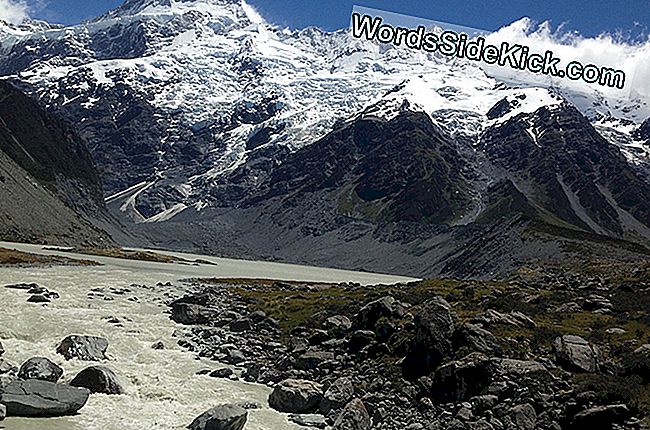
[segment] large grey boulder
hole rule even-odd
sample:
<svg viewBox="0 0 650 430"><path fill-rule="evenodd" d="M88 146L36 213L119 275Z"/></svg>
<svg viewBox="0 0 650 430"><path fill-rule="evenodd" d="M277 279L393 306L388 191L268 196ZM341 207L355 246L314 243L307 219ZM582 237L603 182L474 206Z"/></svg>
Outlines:
<svg viewBox="0 0 650 430"><path fill-rule="evenodd" d="M553 344L557 362L561 366L567 370L577 372L584 372L593 373L598 371L600 360L600 353L597 347L593 346L584 339L578 336L566 335L556 338Z"/></svg>
<svg viewBox="0 0 650 430"><path fill-rule="evenodd" d="M322 399L322 386L318 383L312 381L292 379L287 379L276 385L269 397L269 403L270 407L280 412L293 413L307 413L315 411L318 407Z"/></svg>
<svg viewBox="0 0 650 430"><path fill-rule="evenodd" d="M349 378L342 377L335 380L326 391L320 404L320 410L323 414L327 414L333 410L338 410L342 408L353 398L355 391L352 382Z"/></svg>
<svg viewBox="0 0 650 430"><path fill-rule="evenodd" d="M6 407L4 405L0 404L0 421L4 420L6 416Z"/></svg>
<svg viewBox="0 0 650 430"><path fill-rule="evenodd" d="M0 397L0 403L6 406L8 416L44 417L61 416L74 414L85 405L91 392L84 388L79 388L32 379L33 380L16 380L5 387Z"/></svg>
<svg viewBox="0 0 650 430"><path fill-rule="evenodd" d="M213 408L207 411L195 419L187 428L191 430L242 430L247 422L248 412L243 408L237 405L229 404L225 404Z"/></svg>
<svg viewBox="0 0 650 430"><path fill-rule="evenodd" d="M347 404L335 422L332 430L369 430L371 427L371 420L368 412L362 401L358 399L355 399Z"/></svg>
<svg viewBox="0 0 650 430"><path fill-rule="evenodd" d="M57 348L57 353L63 355L67 360L76 359L84 361L100 361L108 358L105 354L109 344L107 340L103 338L94 336L71 335L65 338Z"/></svg>
<svg viewBox="0 0 650 430"><path fill-rule="evenodd" d="M403 363L403 371L405 376L413 378L431 373L439 365L452 354L452 339L455 329L454 317L450 304L440 297L434 297L423 304L414 319L415 327L415 335L413 340L410 344L408 353Z"/></svg>
<svg viewBox="0 0 650 430"><path fill-rule="evenodd" d="M20 368L17 376L22 379L35 379L47 381L55 383L60 379L63 374L63 369L49 359L42 357L34 357L27 360Z"/></svg>
<svg viewBox="0 0 650 430"><path fill-rule="evenodd" d="M92 366L83 370L76 375L70 383L71 386L87 388L92 393L100 393L112 395L124 394L124 390L118 381L116 374L109 368L102 366Z"/></svg>

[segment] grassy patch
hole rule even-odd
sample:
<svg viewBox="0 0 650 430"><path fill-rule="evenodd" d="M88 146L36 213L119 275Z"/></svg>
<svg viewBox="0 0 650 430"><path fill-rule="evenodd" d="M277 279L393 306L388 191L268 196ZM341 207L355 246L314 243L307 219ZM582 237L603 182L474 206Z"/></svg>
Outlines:
<svg viewBox="0 0 650 430"><path fill-rule="evenodd" d="M56 249L59 251L80 254L115 258L122 259L142 261L172 264L172 263L187 264L215 264L202 260L189 260L177 257L167 255L151 251L142 251L128 250L120 248L105 248L83 247L76 247L78 248L66 249Z"/></svg>
<svg viewBox="0 0 650 430"><path fill-rule="evenodd" d="M96 266L101 264L94 261L88 260L74 259L65 257L41 255L23 252L14 249L0 248L0 266L23 266L54 265L87 266Z"/></svg>

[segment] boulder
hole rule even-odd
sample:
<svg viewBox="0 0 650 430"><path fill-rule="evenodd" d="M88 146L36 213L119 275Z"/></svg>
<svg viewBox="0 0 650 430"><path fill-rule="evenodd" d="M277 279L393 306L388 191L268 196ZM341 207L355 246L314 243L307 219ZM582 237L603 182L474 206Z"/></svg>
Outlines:
<svg viewBox="0 0 650 430"><path fill-rule="evenodd" d="M553 345L557 363L567 370L577 372L584 372L593 373L598 371L600 360L600 353L597 347L591 345L584 339L578 336L566 335L555 339Z"/></svg>
<svg viewBox="0 0 650 430"><path fill-rule="evenodd" d="M650 344L644 344L635 350L625 360L623 368L623 373L626 375L636 375L642 378L645 383L650 382Z"/></svg>
<svg viewBox="0 0 650 430"><path fill-rule="evenodd" d="M350 337L347 343L348 349L352 352L357 352L365 347L375 341L376 335L373 331L369 330L356 330Z"/></svg>
<svg viewBox="0 0 650 430"><path fill-rule="evenodd" d="M291 413L307 413L314 412L318 407L322 399L322 386L318 383L312 381L292 379L287 379L276 385L269 397L269 403L270 407L280 412Z"/></svg>
<svg viewBox="0 0 650 430"><path fill-rule="evenodd" d="M85 405L89 397L90 391L84 388L80 388L32 379L33 380L16 380L5 387L3 392L0 396L0 403L6 406L8 416L45 417L62 416L74 414Z"/></svg>
<svg viewBox="0 0 650 430"><path fill-rule="evenodd" d="M320 404L320 411L324 414L328 414L333 410L337 410L341 409L353 398L355 391L354 387L350 379L345 377L343 377L335 380L325 392L322 400Z"/></svg>
<svg viewBox="0 0 650 430"><path fill-rule="evenodd" d="M513 422L519 430L536 430L537 415L535 410L531 404L525 403L527 404L518 405L512 408L510 415Z"/></svg>
<svg viewBox="0 0 650 430"><path fill-rule="evenodd" d="M247 410L238 405L230 404L224 404L213 408L207 411L195 419L187 428L191 430L242 430L247 422L248 414Z"/></svg>
<svg viewBox="0 0 650 430"><path fill-rule="evenodd" d="M5 352L5 350L1 342L0 343L0 358Z"/></svg>
<svg viewBox="0 0 650 430"><path fill-rule="evenodd" d="M32 303L48 303L52 300L44 294L35 294L30 296L27 300L27 302Z"/></svg>
<svg viewBox="0 0 650 430"><path fill-rule="evenodd" d="M483 389L488 386L491 381L490 373L488 369L490 362L486 355L479 353L473 353L459 360L449 362L440 366L433 376L430 392L432 398L442 402L459 402L468 400L473 397L482 394Z"/></svg>
<svg viewBox="0 0 650 430"><path fill-rule="evenodd" d="M354 399L347 404L335 422L332 430L369 430L371 427L371 419L365 406L361 400L357 399Z"/></svg>
<svg viewBox="0 0 650 430"><path fill-rule="evenodd" d="M352 323L350 319L346 316L342 315L336 315L330 317L326 319L324 325L325 329L334 335L341 336L348 332L352 327Z"/></svg>
<svg viewBox="0 0 650 430"><path fill-rule="evenodd" d="M107 340L101 337L91 336L73 335L65 338L57 348L57 353L62 354L67 360L76 359L74 358L84 361L99 361L107 359L105 353L109 345Z"/></svg>
<svg viewBox="0 0 650 430"><path fill-rule="evenodd" d="M232 369L228 368L221 368L211 371L209 374L210 377L219 378L228 378L234 375L234 371Z"/></svg>
<svg viewBox="0 0 650 430"><path fill-rule="evenodd" d="M621 424L630 417L630 412L626 405L620 404L615 405L599 406L588 409L575 415L572 424L571 429L609 430L612 429L614 424Z"/></svg>
<svg viewBox="0 0 650 430"><path fill-rule="evenodd" d="M116 374L109 368L102 366L91 366L78 373L70 383L71 386L87 388L92 393L100 393L112 395L117 395L125 393L118 380Z"/></svg>
<svg viewBox="0 0 650 430"><path fill-rule="evenodd" d="M7 411L5 406L1 404L0 405L0 421L4 420L6 416Z"/></svg>
<svg viewBox="0 0 650 430"><path fill-rule="evenodd" d="M179 302L172 303L171 319L178 323L186 325L200 325L207 324L216 319L218 315L215 310L199 304Z"/></svg>
<svg viewBox="0 0 650 430"><path fill-rule="evenodd" d="M405 312L404 307L391 296L386 296L369 303L362 308L360 310L355 317L355 328L359 329L374 330L377 321L383 318L398 318L403 316Z"/></svg>
<svg viewBox="0 0 650 430"><path fill-rule="evenodd" d="M17 376L22 379L35 379L53 382L57 382L63 374L63 369L49 359L42 357L35 357L27 360L20 368Z"/></svg>
<svg viewBox="0 0 650 430"><path fill-rule="evenodd" d="M249 331L253 329L253 324L251 320L247 318L241 318L243 319L239 319L232 321L229 325L229 327L230 331L238 333L241 332Z"/></svg>
<svg viewBox="0 0 650 430"><path fill-rule="evenodd" d="M452 339L455 329L454 315L449 304L440 297L434 297L423 304L414 319L415 329L415 335L409 346L407 354L403 362L403 372L405 377L414 378L431 373L441 363L452 354Z"/></svg>
<svg viewBox="0 0 650 430"><path fill-rule="evenodd" d="M490 332L475 324L464 324L458 328L454 336L454 349L466 348L470 352L480 352L491 355L501 355L501 348L495 336Z"/></svg>

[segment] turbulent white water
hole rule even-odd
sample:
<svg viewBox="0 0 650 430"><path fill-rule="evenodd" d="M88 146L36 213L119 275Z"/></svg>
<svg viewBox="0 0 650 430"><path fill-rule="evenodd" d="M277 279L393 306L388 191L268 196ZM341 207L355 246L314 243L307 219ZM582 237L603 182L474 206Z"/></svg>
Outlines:
<svg viewBox="0 0 650 430"><path fill-rule="evenodd" d="M215 405L228 402L254 401L263 405L263 409L250 411L246 430L275 430L298 428L288 422L286 416L270 410L267 403L269 388L259 385L194 375L199 369L218 367L216 363L197 359L191 354L178 347L172 333L181 327L170 320L163 302L170 294L176 296L184 293L178 279L190 276L228 276L331 281L352 281L364 283L389 283L405 280L398 277L287 265L216 259L217 265L190 266L139 262L100 258L105 265L97 267L0 268L0 285L21 282L35 282L59 293L62 297L47 305L26 303L26 291L0 288L0 337L7 353L2 357L17 366L34 355L48 357L65 369L63 383L70 381L76 373L91 363L65 360L54 351L61 340L72 333L106 337L110 343L106 365L115 370L126 390L126 394L120 396L92 395L88 403L76 416L51 419L9 418L2 423L7 430L69 430L96 429L107 430L184 429L196 416ZM91 289L102 288L109 301L100 296L91 299ZM0 246L11 247L33 252L40 247L0 244ZM124 321L123 328L107 322L108 317L116 317ZM150 346L161 339L168 349L155 351ZM155 287L156 282L175 282L175 287ZM142 284L153 288L131 287L131 284ZM124 295L114 291L120 289L130 289Z"/></svg>

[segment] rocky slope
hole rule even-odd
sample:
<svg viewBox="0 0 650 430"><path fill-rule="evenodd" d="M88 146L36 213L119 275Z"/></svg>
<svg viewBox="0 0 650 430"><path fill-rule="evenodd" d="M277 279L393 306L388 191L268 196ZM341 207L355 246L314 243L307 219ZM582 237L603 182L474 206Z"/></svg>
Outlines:
<svg viewBox="0 0 650 430"><path fill-rule="evenodd" d="M338 430L399 429L578 429L587 427L601 429L647 429L650 400L647 395L649 370L648 267L632 268L603 260L586 267L527 267L506 281L466 282L448 279L367 288L349 284L286 283L260 280L190 280L191 293L171 303L172 319L188 326L178 343L199 355L235 366L236 372L218 365L201 373L207 377L238 379L264 383L273 387L268 404L279 411L293 413L291 420L303 426Z"/></svg>
<svg viewBox="0 0 650 430"><path fill-rule="evenodd" d="M108 245L114 243L108 234L88 221L87 217L108 217L102 198L102 189L91 158L83 142L77 138L72 129L53 116L43 111L37 104L8 83L0 82L0 191L2 195L0 201L0 236L5 240L60 244Z"/></svg>

